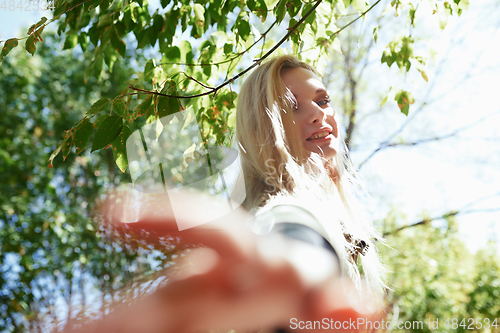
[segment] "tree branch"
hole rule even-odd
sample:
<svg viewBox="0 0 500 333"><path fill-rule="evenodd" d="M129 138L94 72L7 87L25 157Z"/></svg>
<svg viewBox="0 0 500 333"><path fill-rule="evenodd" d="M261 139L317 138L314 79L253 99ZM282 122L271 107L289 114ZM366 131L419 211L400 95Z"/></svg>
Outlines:
<svg viewBox="0 0 500 333"><path fill-rule="evenodd" d="M38 27L35 29L37 30L43 27L44 28L51 23L59 19L59 17L65 14L77 7L86 3L90 1L91 0L85 0L69 8L58 16L58 17L54 17ZM29 38L29 36L25 36L27 37L15 38L18 40L23 40ZM6 40L0 40L0 43L2 43L6 42ZM33 33L35 33L35 31L32 32L27 34L30 35Z"/></svg>
<svg viewBox="0 0 500 333"><path fill-rule="evenodd" d="M240 57L247 52L263 39L265 40L266 35L270 32L270 31L277 23L277 21L274 21L271 25L266 31L261 34L260 38L253 43L246 49L238 53L234 57L215 63L207 63L191 64L172 62L163 63L159 63L158 66L163 65L184 65L190 67L200 67L215 66L229 62L230 62Z"/></svg>
<svg viewBox="0 0 500 333"><path fill-rule="evenodd" d="M434 141L438 141L446 139L455 136L460 133L473 127L484 121L488 118L497 114L500 113L500 110L497 111L483 117L471 124L462 127L457 129L452 132L445 135L428 138L421 139L414 141L410 142L390 143L384 142L376 149L359 165L359 169L374 155L378 152L387 148L401 146L413 146Z"/></svg>
<svg viewBox="0 0 500 333"><path fill-rule="evenodd" d="M230 84L242 76L261 63L265 59L268 57L288 39L296 30L319 5L323 0L318 0L315 4L293 27L289 29L287 34L272 48L264 55L261 58L254 60L254 63L238 74L234 76L230 79L219 85L213 88L208 91L194 95L180 96L164 94L158 92L146 90L134 87L133 85L129 84L130 89L142 92L165 97L183 99L187 99L205 96L215 93L222 88ZM335 32L330 36L330 39L337 35L342 31L362 17L380 2L382 0L379 0L372 5L372 6L362 13L355 19L344 26ZM265 35L268 32L266 31L261 37Z"/></svg>
<svg viewBox="0 0 500 333"><path fill-rule="evenodd" d="M430 223L431 221L443 219L454 216L459 215L466 215L476 213L486 212L487 213L492 212L496 212L500 211L500 207L496 208L478 209L474 209L459 211L451 211L445 214L431 218L427 218L415 223L403 226L392 231L384 233L383 236L384 237L391 235L394 235L403 230L413 227Z"/></svg>
<svg viewBox="0 0 500 333"><path fill-rule="evenodd" d="M329 38L329 40L331 40L342 31L354 23L358 20L363 17L377 5L379 4L381 0L377 0L375 3L366 10L359 15L359 16L349 23L330 35Z"/></svg>
<svg viewBox="0 0 500 333"><path fill-rule="evenodd" d="M413 112L411 114L402 125L385 140L367 157L359 164L358 169L359 170L376 154L380 151L385 149L388 147L393 147L398 145L390 142L407 127L415 118L419 114L424 111L426 107L433 103L440 98L444 97L448 93L456 90L453 89L437 98L430 100L430 96L435 86L437 81L436 77L442 74L443 68L452 49L450 47L447 51L445 56L441 59L437 68L436 74L425 94L423 101L419 108ZM463 43L463 38L456 38L450 43L455 47L458 45ZM466 80L460 80L456 87L462 85ZM466 76L467 78L470 76Z"/></svg>

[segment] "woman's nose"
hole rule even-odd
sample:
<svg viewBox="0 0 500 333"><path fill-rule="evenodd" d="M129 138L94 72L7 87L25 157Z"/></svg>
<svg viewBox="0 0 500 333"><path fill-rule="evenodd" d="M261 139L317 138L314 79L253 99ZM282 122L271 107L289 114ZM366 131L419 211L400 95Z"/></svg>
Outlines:
<svg viewBox="0 0 500 333"><path fill-rule="evenodd" d="M310 116L310 122L314 124L318 123L323 123L325 120L329 115L333 117L335 113L331 107L323 108L314 103L314 105L311 105Z"/></svg>

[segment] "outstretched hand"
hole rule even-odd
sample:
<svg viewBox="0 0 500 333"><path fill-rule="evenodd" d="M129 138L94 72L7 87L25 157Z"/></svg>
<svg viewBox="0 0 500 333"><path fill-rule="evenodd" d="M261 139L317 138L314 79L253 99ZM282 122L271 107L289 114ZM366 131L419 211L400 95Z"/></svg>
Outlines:
<svg viewBox="0 0 500 333"><path fill-rule="evenodd" d="M177 230L180 221L199 224L192 220L201 217L200 213L214 208L211 200L195 200L202 206L194 207L197 211L173 212L167 196L163 194L147 195L127 192L109 197L101 208L106 223L110 223L128 232L135 231L149 242L159 242L161 236L181 236L186 243L204 245L191 251L178 263L182 267L180 274L170 277L168 283L150 295L126 305L116 305L113 314L66 332L131 332L151 333L156 332L207 332L211 329L224 330L235 329L237 333L276 328L291 328L295 331L319 332L334 328L333 323L337 321L352 323L334 331L353 332L352 322L375 319L374 306L367 312L359 309L368 300L361 300L351 283L340 278L338 260L326 250L277 235L256 236L244 228L244 222L250 217L242 210L237 209L215 221L181 231ZM175 200L188 200L199 199L200 194L180 192ZM312 326L307 324L315 321L322 324Z"/></svg>

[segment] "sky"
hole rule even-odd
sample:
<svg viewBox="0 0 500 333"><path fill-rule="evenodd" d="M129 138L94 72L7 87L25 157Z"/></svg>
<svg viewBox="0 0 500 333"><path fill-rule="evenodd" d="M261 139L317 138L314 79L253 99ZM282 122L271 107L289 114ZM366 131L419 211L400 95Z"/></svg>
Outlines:
<svg viewBox="0 0 500 333"><path fill-rule="evenodd" d="M22 12L19 8L15 8L15 10L10 11L7 3L7 9L3 8L0 8L0 39L3 40L14 37L21 37L16 34L20 28L32 25L40 20L40 18L44 16L49 19L53 16L51 11L25 11L30 8L24 7ZM18 3L16 0L16 5Z"/></svg>
<svg viewBox="0 0 500 333"><path fill-rule="evenodd" d="M448 135L458 131L457 135L413 146L403 146L385 149L375 155L360 169L374 200L370 209L372 215L381 218L393 207L407 214L409 222L419 222L425 213L431 217L436 217L453 210L469 211L470 213L457 216L461 232L470 249L474 251L486 244L489 239L499 240L500 232L500 136L500 108L494 100L498 94L500 71L500 27L495 18L499 9L498 1L471 2L470 8L459 17L452 17L443 32L439 28L439 17L427 14L432 10L424 8L419 9L414 36L416 41L415 52L424 54L433 48L437 57L427 60L427 73L430 81L426 83L416 69L405 75L398 74L396 67L388 71L384 66L376 65L369 76L377 79L367 83L366 89L372 91L387 91L392 86L401 87L412 92L416 101L411 107L409 117L402 115L394 104L383 112L373 115L360 125L360 132L357 143L359 147L352 155L355 164L361 163L385 140L410 118L408 125L392 142L400 141L408 142ZM386 43L378 43L373 62L377 63ZM364 103L377 102L368 98ZM421 36L426 43L417 42Z"/></svg>
<svg viewBox="0 0 500 333"><path fill-rule="evenodd" d="M428 62L429 83L425 82L416 71L402 75L394 68L388 69L380 65L380 54L384 51L387 40L378 42L374 63L378 63L370 74L378 79L369 82L367 89L374 91L388 91L389 87L399 85L408 89L415 95L416 102L410 109L411 122L399 135L399 139L409 141L445 135L463 127L472 126L451 138L410 147L398 147L385 149L375 155L364 165L360 172L373 199L369 205L370 214L376 218L383 218L390 209L396 208L406 214L409 222L418 222L423 216L422 207L426 207L426 213L432 217L457 209L478 210L495 210L459 215L460 230L469 248L474 251L484 245L488 239L500 239L500 173L500 133L498 129L500 122L500 108L495 101L498 92L500 73L500 31L492 5L499 1L485 0L480 3L472 1L469 9L460 18L453 16L444 31L438 30L439 18L428 14L429 9L421 8L417 15L416 37L428 37L423 48L417 41L416 52L435 49L436 58ZM400 113L393 102L393 107L372 116L359 126L363 130L357 139L358 148L352 154L353 161L358 165L368 157L374 149L409 118ZM51 11L22 11L18 8L12 11L0 7L0 40L18 36L19 29L35 23L43 16L51 19ZM429 105L419 112L421 101L430 101ZM368 97L363 103L379 103Z"/></svg>

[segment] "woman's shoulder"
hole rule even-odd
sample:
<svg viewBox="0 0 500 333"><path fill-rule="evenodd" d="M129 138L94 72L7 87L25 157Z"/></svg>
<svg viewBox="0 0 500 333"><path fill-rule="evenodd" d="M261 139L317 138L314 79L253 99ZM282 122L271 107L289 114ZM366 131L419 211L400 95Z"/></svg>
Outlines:
<svg viewBox="0 0 500 333"><path fill-rule="evenodd" d="M359 272L357 268L358 259L366 259L368 252L373 252L373 247L367 234L357 227L349 215L339 196L334 193L329 196L321 195L307 191L291 193L279 193L270 197L263 205L252 210L253 218L250 223L250 229L257 234L266 234L270 232L279 224L294 224L304 226L313 230L328 242L339 258L343 274L350 276L355 281L359 281ZM372 268L365 267L366 260L362 260L365 273ZM371 259L367 261L378 261L377 256L369 255ZM294 233L301 232L306 228L299 228L300 230L290 230ZM372 263L368 265L376 268L376 263ZM289 226L281 226L288 230Z"/></svg>
<svg viewBox="0 0 500 333"><path fill-rule="evenodd" d="M249 226L252 231L257 234L264 234L268 233L278 224L287 223L303 225L315 231L327 241L339 255L343 255L347 244L343 234L342 223L341 225L342 209L341 204L333 202L333 198L322 197L310 192L302 191L303 192L285 193L279 193L270 197L261 207L254 208L251 212L254 217L251 221Z"/></svg>

